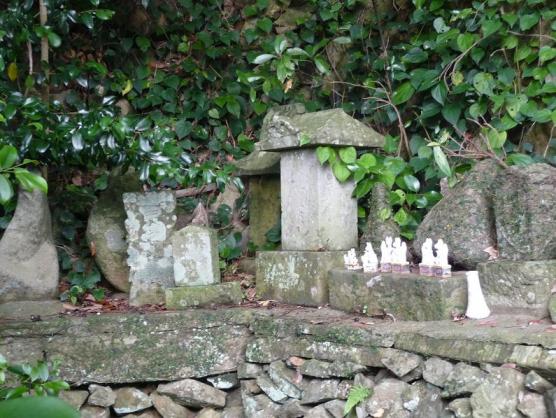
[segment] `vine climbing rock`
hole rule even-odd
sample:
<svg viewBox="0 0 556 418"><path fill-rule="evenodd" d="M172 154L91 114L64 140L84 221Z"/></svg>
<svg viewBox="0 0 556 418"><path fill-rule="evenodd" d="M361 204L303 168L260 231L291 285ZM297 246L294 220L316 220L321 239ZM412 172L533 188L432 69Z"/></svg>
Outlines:
<svg viewBox="0 0 556 418"><path fill-rule="evenodd" d="M32 192L21 191L18 196L18 204L14 215L0 242L0 301L53 299L56 295L59 277L59 270L57 252L53 241L51 217L46 194L40 191L36 190Z"/></svg>
<svg viewBox="0 0 556 418"><path fill-rule="evenodd" d="M477 163L473 169L469 171L463 180L449 191L427 214L417 230L413 248L416 254L421 255L421 247L426 238L431 238L435 240L442 238L450 248L450 258L451 264L467 269L475 269L476 265L489 259L489 253L484 250L490 247L496 247L496 233L493 206L494 184L497 174L501 171L501 167L493 160L485 160Z"/></svg>
<svg viewBox="0 0 556 418"><path fill-rule="evenodd" d="M130 171L125 174L113 173L110 178L108 188L101 193L90 214L86 234L87 240L94 254L95 260L103 275L115 288L121 291L129 291L129 267L127 263L127 248L125 223L126 215L122 198L123 192L138 192L142 189L137 173Z"/></svg>
<svg viewBox="0 0 556 418"><path fill-rule="evenodd" d="M537 163L525 167L519 166L513 166L504 171L503 175L498 176L495 189L494 210L498 243L500 258L518 261L525 260L547 260L556 258L556 168L544 163Z"/></svg>

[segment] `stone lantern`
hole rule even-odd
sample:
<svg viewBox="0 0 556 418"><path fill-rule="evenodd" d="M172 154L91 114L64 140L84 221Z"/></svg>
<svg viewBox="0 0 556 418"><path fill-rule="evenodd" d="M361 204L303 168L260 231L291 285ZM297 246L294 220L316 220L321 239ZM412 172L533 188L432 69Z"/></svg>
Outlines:
<svg viewBox="0 0 556 418"><path fill-rule="evenodd" d="M321 166L316 156L316 148L320 146L371 148L382 147L384 139L380 134L348 115L341 108L288 116L276 113L268 122L259 146L260 151L280 153L281 221L282 251L257 252L257 290L262 297L289 303L318 306L328 302L327 271L343 266L343 252L358 247L357 212L357 201L352 195L355 184L351 181L341 183L335 178L329 166Z"/></svg>

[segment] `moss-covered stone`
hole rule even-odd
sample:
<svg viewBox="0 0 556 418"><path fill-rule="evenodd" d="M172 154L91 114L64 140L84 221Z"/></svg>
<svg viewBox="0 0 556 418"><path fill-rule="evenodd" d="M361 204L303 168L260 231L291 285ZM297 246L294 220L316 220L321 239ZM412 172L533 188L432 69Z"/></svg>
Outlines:
<svg viewBox="0 0 556 418"><path fill-rule="evenodd" d="M129 291L129 268L127 264L127 248L125 223L126 215L122 198L123 193L130 192L138 192L142 189L137 173L132 171L122 174L117 171L110 176L108 188L101 193L90 214L88 222L86 235L88 243L95 248L95 260L105 277L113 286L122 291Z"/></svg>
<svg viewBox="0 0 556 418"><path fill-rule="evenodd" d="M556 294L552 294L549 300L549 305L548 307L551 319L552 319L552 322L556 323Z"/></svg>
<svg viewBox="0 0 556 418"><path fill-rule="evenodd" d="M339 267L343 265L343 253L339 251L327 251L323 252L307 251L270 251L268 252L258 252L256 261L257 265L257 273L256 278L258 295L263 298L275 300L293 304L316 306L322 305L328 302L328 296L327 273L330 269Z"/></svg>
<svg viewBox="0 0 556 418"><path fill-rule="evenodd" d="M501 260L478 264L478 268L483 289L488 305L496 309L525 309L541 318L549 314L548 305L552 287L556 280L556 260L538 261L508 261Z"/></svg>
<svg viewBox="0 0 556 418"><path fill-rule="evenodd" d="M366 125L350 116L341 109L337 108L315 112L306 113L290 117L280 114L274 115L263 128L261 135L260 149L264 151L282 151L288 149L297 148L301 146L314 147L322 145L347 146L353 146L367 148L382 147L384 143L384 137Z"/></svg>
<svg viewBox="0 0 556 418"><path fill-rule="evenodd" d="M501 258L513 260L547 260L556 258L556 203L556 167L541 163L530 165L526 167L518 166L508 168L498 178L496 184L494 207L499 254Z"/></svg>
<svg viewBox="0 0 556 418"><path fill-rule="evenodd" d="M450 278L442 279L412 275L378 274L373 275L369 274L339 269L329 271L329 281L330 303L332 307L346 311L357 312L365 312L370 315L381 315L385 313L390 313L398 320L413 320L424 321L450 319L454 313L464 313L467 302L467 286L465 276L459 275Z"/></svg>
<svg viewBox="0 0 556 418"><path fill-rule="evenodd" d="M249 235L252 242L259 247L264 245L267 241L266 235L269 230L277 225L280 221L281 210L280 191L280 180L279 176L271 175L273 176L261 176L251 177L249 181Z"/></svg>
<svg viewBox="0 0 556 418"><path fill-rule="evenodd" d="M193 307L205 306L215 304L239 304L243 297L240 282L227 282L221 284L201 286L188 286L166 289L166 307L173 309L183 309Z"/></svg>
<svg viewBox="0 0 556 418"><path fill-rule="evenodd" d="M474 269L477 263L487 261L489 256L485 249L496 246L496 236L493 206L493 186L497 173L502 169L492 160L486 160L476 164L463 180L446 194L429 212L425 217L417 230L413 246L415 253L420 256L422 243L428 238L435 240L442 238L448 245L450 250L449 256L452 264L469 270Z"/></svg>

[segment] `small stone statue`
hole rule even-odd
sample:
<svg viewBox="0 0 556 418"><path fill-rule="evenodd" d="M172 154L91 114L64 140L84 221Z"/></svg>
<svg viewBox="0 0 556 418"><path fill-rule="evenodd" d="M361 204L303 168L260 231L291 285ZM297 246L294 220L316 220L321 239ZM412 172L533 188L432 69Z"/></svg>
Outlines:
<svg viewBox="0 0 556 418"><path fill-rule="evenodd" d="M387 236L381 243L381 248L380 271L383 272L392 272L392 254L393 250L392 243L392 237Z"/></svg>
<svg viewBox="0 0 556 418"><path fill-rule="evenodd" d="M356 252L354 248L350 249L348 253L344 255L344 260L345 268L348 270L359 270L362 268L359 262Z"/></svg>
<svg viewBox="0 0 556 418"><path fill-rule="evenodd" d="M407 261L407 244L404 242L402 242L400 237L396 237L393 244L392 249L392 272L401 273L409 273L409 264Z"/></svg>
<svg viewBox="0 0 556 418"><path fill-rule="evenodd" d="M434 274L435 257L433 251L433 242L431 238L427 238L423 244L421 248L422 256L422 260L419 266L419 274L426 276L433 276Z"/></svg>
<svg viewBox="0 0 556 418"><path fill-rule="evenodd" d="M378 259L376 253L375 253L371 243L367 241L364 253L361 259L363 266L363 271L366 273L372 273L378 271Z"/></svg>
<svg viewBox="0 0 556 418"><path fill-rule="evenodd" d="M436 253L435 262L434 264L435 276L440 277L451 277L451 267L448 261L448 247L441 238L440 238L434 246Z"/></svg>

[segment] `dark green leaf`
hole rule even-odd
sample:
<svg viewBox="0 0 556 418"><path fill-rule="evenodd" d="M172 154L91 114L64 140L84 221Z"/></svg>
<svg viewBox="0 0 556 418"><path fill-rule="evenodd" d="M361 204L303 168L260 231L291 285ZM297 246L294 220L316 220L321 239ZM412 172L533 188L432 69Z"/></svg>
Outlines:
<svg viewBox="0 0 556 418"><path fill-rule="evenodd" d="M20 418L24 417L51 418L80 418L79 412L63 401L55 397L46 396L40 397L21 397L16 399L12 399L0 402L0 416L3 418Z"/></svg>
<svg viewBox="0 0 556 418"><path fill-rule="evenodd" d="M438 167L444 176L449 177L451 177L451 169L447 160L446 156L441 148L437 146L438 147L433 147L433 152L435 161Z"/></svg>
<svg viewBox="0 0 556 418"><path fill-rule="evenodd" d="M1 174L0 175L0 204L4 204L8 202L12 198L14 193L13 188L10 181L5 175Z"/></svg>
<svg viewBox="0 0 556 418"><path fill-rule="evenodd" d="M354 163L357 157L356 151L354 147L346 147L340 149L339 152L340 159L346 164L350 164Z"/></svg>
<svg viewBox="0 0 556 418"><path fill-rule="evenodd" d="M412 97L415 92L415 90L410 81L406 81L395 90L392 96L392 100L393 104L398 105L408 101Z"/></svg>
<svg viewBox="0 0 556 418"><path fill-rule="evenodd" d="M18 156L17 149L10 145L5 145L0 148L0 169L6 169L12 167L17 160Z"/></svg>

